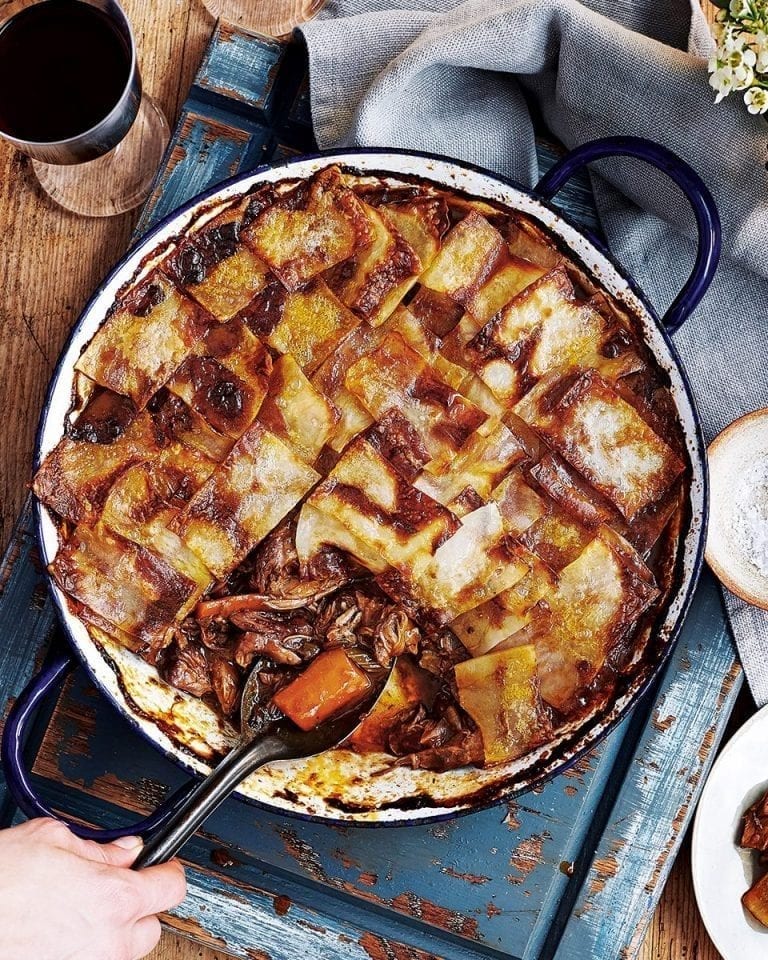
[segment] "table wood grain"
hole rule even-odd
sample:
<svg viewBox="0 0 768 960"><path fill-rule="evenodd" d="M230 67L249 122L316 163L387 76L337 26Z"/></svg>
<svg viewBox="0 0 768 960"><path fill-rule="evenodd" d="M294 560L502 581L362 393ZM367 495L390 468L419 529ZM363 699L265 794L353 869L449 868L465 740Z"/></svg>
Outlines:
<svg viewBox="0 0 768 960"><path fill-rule="evenodd" d="M29 477L35 427L49 377L66 335L92 290L126 248L137 218L136 212L104 220L79 218L60 209L40 191L27 160L0 142L0 412L0 536L5 544L23 501ZM135 29L145 87L158 99L173 124L214 24L200 2L181 0L123 0ZM640 953L640 960L717 960L718 956L699 919L691 888L689 843L687 839L674 867ZM217 960L225 955L167 932L151 960ZM253 957L261 957L257 934L253 944ZM705 6L710 21L716 8Z"/></svg>

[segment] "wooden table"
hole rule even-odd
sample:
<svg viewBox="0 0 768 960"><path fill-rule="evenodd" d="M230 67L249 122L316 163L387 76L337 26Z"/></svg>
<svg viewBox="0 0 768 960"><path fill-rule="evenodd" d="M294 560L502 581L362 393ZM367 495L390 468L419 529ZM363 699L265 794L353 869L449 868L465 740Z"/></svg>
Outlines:
<svg viewBox="0 0 768 960"><path fill-rule="evenodd" d="M27 160L0 141L0 224L3 233L0 248L0 410L4 411L0 433L0 537L5 544L24 497L29 474L35 427L47 384L63 340L92 289L127 247L137 216L132 213L104 220L84 219L68 214L48 199L37 184ZM177 0L123 0L135 29L145 86L159 101L173 123L214 24L200 3ZM686 841L668 882L640 956L644 960L716 960L718 955L700 923L691 888L689 847ZM222 955L168 934L152 956L153 960L213 960ZM255 956L260 944L253 943Z"/></svg>

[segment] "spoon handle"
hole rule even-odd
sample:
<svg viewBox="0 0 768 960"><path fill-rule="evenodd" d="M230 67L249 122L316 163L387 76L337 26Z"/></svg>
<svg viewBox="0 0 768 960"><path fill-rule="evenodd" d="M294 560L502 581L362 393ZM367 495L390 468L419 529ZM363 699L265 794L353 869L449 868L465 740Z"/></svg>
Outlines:
<svg viewBox="0 0 768 960"><path fill-rule="evenodd" d="M148 839L132 866L134 870L166 862L171 859L206 820L251 772L269 761L287 758L290 752L281 740L270 736L263 739L242 743L233 749L201 783L196 787L164 825Z"/></svg>

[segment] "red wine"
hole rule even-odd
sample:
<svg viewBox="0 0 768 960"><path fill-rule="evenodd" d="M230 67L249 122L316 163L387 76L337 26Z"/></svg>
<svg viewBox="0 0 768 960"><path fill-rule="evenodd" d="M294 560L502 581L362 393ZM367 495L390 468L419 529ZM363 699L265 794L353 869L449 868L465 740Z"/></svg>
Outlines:
<svg viewBox="0 0 768 960"><path fill-rule="evenodd" d="M53 142L68 139L89 130L107 116L121 97L129 78L131 60L128 45L107 16L96 8L80 0L45 0L23 10L0 28L0 131L22 140L37 142Z"/></svg>

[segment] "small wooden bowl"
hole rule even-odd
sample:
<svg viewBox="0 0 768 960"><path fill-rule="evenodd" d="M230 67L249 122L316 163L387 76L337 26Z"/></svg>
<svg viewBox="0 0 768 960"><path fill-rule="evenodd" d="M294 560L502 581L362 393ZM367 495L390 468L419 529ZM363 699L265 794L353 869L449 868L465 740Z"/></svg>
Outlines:
<svg viewBox="0 0 768 960"><path fill-rule="evenodd" d="M710 480L710 516L705 556L710 568L728 590L751 604L768 610L768 407L746 415L733 422L714 439L708 449Z"/></svg>

